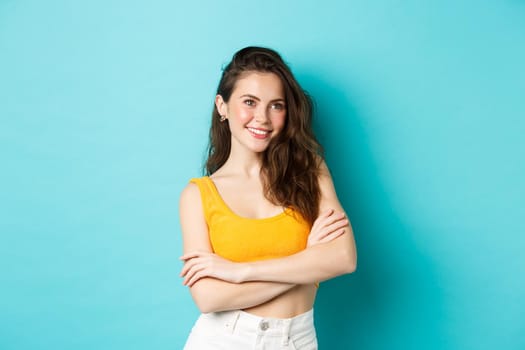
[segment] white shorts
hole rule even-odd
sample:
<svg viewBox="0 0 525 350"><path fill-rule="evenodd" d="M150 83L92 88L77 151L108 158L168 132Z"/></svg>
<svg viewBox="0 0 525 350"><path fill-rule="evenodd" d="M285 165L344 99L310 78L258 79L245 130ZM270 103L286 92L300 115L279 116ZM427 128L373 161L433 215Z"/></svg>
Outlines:
<svg viewBox="0 0 525 350"><path fill-rule="evenodd" d="M185 346L183 350L272 350L277 349L300 350L317 350L317 340L314 326L313 309L295 317L286 319L270 318L263 318L240 310L201 314L193 327Z"/></svg>

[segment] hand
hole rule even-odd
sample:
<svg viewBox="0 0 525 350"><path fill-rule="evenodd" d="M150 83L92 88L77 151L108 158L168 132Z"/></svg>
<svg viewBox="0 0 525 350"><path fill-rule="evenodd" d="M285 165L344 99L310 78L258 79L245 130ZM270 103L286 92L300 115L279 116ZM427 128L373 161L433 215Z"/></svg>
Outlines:
<svg viewBox="0 0 525 350"><path fill-rule="evenodd" d="M236 263L223 258L213 253L200 251L196 251L185 254L179 258L184 261L184 265L179 276L184 278L183 284L190 287L200 279L206 277L211 277L229 282L236 283L242 282L243 271L241 263Z"/></svg>
<svg viewBox="0 0 525 350"><path fill-rule="evenodd" d="M337 212L333 209L329 209L321 214L315 221L308 236L307 247L322 243L328 242L342 235L345 231L345 227L350 223L343 212Z"/></svg>

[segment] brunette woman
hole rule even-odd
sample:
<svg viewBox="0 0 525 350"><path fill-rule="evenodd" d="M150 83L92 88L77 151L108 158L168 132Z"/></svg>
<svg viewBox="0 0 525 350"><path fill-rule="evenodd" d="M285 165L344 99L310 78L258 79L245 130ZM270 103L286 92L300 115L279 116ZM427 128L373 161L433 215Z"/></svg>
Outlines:
<svg viewBox="0 0 525 350"><path fill-rule="evenodd" d="M318 349L313 319L313 306L319 282L354 271L356 267L356 250L351 226L337 197L331 177L323 158L322 149L312 131L312 103L278 53L270 49L258 47L247 47L237 52L224 70L218 87L212 116L208 157L206 164L206 176L192 179L180 196L180 215L184 245L182 276L202 314L194 326L185 346L186 350L228 349Z"/></svg>

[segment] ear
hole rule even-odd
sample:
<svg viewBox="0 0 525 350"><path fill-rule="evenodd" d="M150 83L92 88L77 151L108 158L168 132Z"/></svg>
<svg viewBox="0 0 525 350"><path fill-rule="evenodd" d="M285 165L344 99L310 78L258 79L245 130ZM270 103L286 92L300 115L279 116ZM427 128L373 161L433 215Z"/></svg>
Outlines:
<svg viewBox="0 0 525 350"><path fill-rule="evenodd" d="M215 102L216 107L219 114L220 115L226 117L227 115L227 105L225 101L223 99L221 95L216 95Z"/></svg>

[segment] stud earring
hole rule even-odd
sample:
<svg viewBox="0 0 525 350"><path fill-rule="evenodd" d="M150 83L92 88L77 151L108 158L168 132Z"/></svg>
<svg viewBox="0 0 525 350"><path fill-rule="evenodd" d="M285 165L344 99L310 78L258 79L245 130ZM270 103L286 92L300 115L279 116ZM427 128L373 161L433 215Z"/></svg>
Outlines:
<svg viewBox="0 0 525 350"><path fill-rule="evenodd" d="M220 122L223 122L227 119L226 116L222 115L220 117Z"/></svg>

